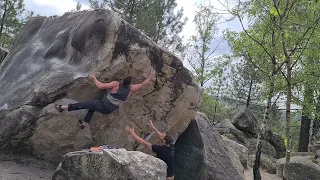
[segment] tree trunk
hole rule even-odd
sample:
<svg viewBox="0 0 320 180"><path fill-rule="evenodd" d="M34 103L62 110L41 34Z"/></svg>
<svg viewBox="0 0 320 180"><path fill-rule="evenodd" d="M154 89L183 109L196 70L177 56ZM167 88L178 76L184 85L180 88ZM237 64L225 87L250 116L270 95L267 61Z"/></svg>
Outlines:
<svg viewBox="0 0 320 180"><path fill-rule="evenodd" d="M312 133L312 139L311 137L312 141L309 143L313 143L312 144L316 142L316 141L320 141L320 97L319 95L317 99L316 112L316 116L314 122L313 120Z"/></svg>
<svg viewBox="0 0 320 180"><path fill-rule="evenodd" d="M217 93L215 106L214 110L214 114L213 121L217 120L215 119L216 117L217 108L218 104L218 100L220 93L220 87L221 87L220 85ZM221 83L220 82L220 84L221 84Z"/></svg>
<svg viewBox="0 0 320 180"><path fill-rule="evenodd" d="M129 24L133 24L133 19L134 11L136 4L135 5L135 0L132 0L132 1L129 13L129 17L128 22Z"/></svg>
<svg viewBox="0 0 320 180"><path fill-rule="evenodd" d="M311 121L310 115L305 113L306 109L304 106L303 109L301 121L300 134L299 138L299 142L298 151L301 152L308 152L309 137L309 133Z"/></svg>
<svg viewBox="0 0 320 180"><path fill-rule="evenodd" d="M5 17L6 19L7 7L7 1L9 0L5 0L3 14L1 19L0 32L0 43L1 41L2 33L4 25Z"/></svg>
<svg viewBox="0 0 320 180"><path fill-rule="evenodd" d="M264 136L266 131L267 123L269 120L270 110L271 112L272 99L274 92L274 88L276 73L276 63L273 59L272 69L272 73L271 78L269 91L268 93L267 106L265 110L264 117L262 123L261 128L259 132L257 141L256 150L256 155L253 167L253 174L254 180L261 180L261 176L259 168L260 168L261 149L262 147L262 140Z"/></svg>
<svg viewBox="0 0 320 180"><path fill-rule="evenodd" d="M253 81L251 77L249 90L246 103L246 107L248 108L250 103L251 97L251 93L252 91Z"/></svg>
<svg viewBox="0 0 320 180"><path fill-rule="evenodd" d="M308 152L309 139L310 133L309 135L311 119L311 115L307 107L312 103L313 96L313 92L311 88L306 85L305 84L304 100L304 104L302 113L300 131L299 142L298 151L301 152Z"/></svg>
<svg viewBox="0 0 320 180"><path fill-rule="evenodd" d="M314 120L312 120L310 124L309 137L308 152L312 152L312 142L313 132L313 128Z"/></svg>
<svg viewBox="0 0 320 180"><path fill-rule="evenodd" d="M286 142L286 159L285 164L283 169L284 171L284 178L288 178L288 173L287 168L290 161L291 149L291 138L292 140L291 131L291 111L292 91L292 65L291 58L288 52L287 43L285 35L285 22L289 11L290 1L286 0L286 3L285 8L283 12L279 17L279 25L281 34L281 38L282 48L285 58L286 70L287 71L285 76L287 83L286 105L286 126L285 130Z"/></svg>

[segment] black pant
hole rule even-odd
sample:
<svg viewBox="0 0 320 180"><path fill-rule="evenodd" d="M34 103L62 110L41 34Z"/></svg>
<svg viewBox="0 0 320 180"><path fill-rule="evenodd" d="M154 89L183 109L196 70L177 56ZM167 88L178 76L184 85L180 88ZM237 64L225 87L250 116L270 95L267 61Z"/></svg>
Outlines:
<svg viewBox="0 0 320 180"><path fill-rule="evenodd" d="M99 100L95 100L86 102L82 102L68 105L68 111L73 111L83 109L88 109L88 111L84 119L85 122L88 123L90 122L93 115L95 111L97 111L101 113L106 115L111 113L119 107L115 106L109 102L107 101L104 102L102 99L97 99Z"/></svg>

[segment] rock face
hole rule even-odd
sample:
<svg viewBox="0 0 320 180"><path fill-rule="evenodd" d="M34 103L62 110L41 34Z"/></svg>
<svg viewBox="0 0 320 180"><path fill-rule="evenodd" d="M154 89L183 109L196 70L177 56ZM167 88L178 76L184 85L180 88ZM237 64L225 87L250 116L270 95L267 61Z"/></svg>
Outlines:
<svg viewBox="0 0 320 180"><path fill-rule="evenodd" d="M261 154L261 158L260 160L261 166L259 166L267 172L271 174L276 174L276 160L278 160L274 158L274 157L263 154ZM254 156L253 154L249 156L249 163L250 167L253 167L254 162L255 158L255 154Z"/></svg>
<svg viewBox="0 0 320 180"><path fill-rule="evenodd" d="M235 114L232 120L231 120L235 127L236 127L240 130L250 135L256 136L258 132L257 123L258 122L256 118L251 111L247 108L242 108L236 113Z"/></svg>
<svg viewBox="0 0 320 180"><path fill-rule="evenodd" d="M234 140L243 144L246 144L246 140L247 138L245 134L234 126L229 119L226 119L216 125L218 131L222 134L230 134L229 136L228 136L229 138ZM233 136L230 138L230 135Z"/></svg>
<svg viewBox="0 0 320 180"><path fill-rule="evenodd" d="M228 154L225 146L223 141L221 137L212 126L208 123L207 118L204 114L198 113L195 120L191 122L187 129L182 133L178 139L175 144L176 151L175 152L175 169L176 173L175 180L212 180L210 179L219 180L240 180L244 179L243 175L238 172L236 168L233 164Z"/></svg>
<svg viewBox="0 0 320 180"><path fill-rule="evenodd" d="M218 131L222 135L230 139L247 147L249 155L251 154L255 154L256 145L258 140L256 140L258 131L257 124L257 120L250 110L243 108L238 110L237 110L232 120L226 119L221 122L217 123L215 126ZM274 134L270 131L269 131L264 135L262 143L262 153L267 154L265 155L270 155L275 158L281 158L285 156L285 152L286 148L285 147L283 138L278 135Z"/></svg>
<svg viewBox="0 0 320 180"><path fill-rule="evenodd" d="M285 157L285 153L286 149L283 138L281 136L274 134L270 131L267 131L266 134L265 140L267 141L275 148L276 152L276 158L280 158Z"/></svg>
<svg viewBox="0 0 320 180"><path fill-rule="evenodd" d="M320 176L320 165L315 164L311 159L314 157L302 156L294 156L290 158L290 162L288 166L288 177L284 177L288 180L318 180ZM277 166L277 175L282 178L284 174L283 171L284 166L285 162L285 158L280 158L282 159L277 160L276 164Z"/></svg>
<svg viewBox="0 0 320 180"><path fill-rule="evenodd" d="M226 147L228 147L227 149L234 152L240 161L243 167L244 168L246 169L247 168L248 160L248 150L245 146L238 143L232 140L231 140L224 136L222 136L222 138L224 142Z"/></svg>
<svg viewBox="0 0 320 180"><path fill-rule="evenodd" d="M108 10L99 9L94 11L85 11L73 13L67 13L60 17L35 17L26 25L17 38L10 52L2 64L0 71L0 107L5 107L0 110L0 145L2 149L22 151L26 150L43 158L50 160L68 151L80 150L90 143L92 136L96 145L108 144L112 146L121 147L132 149L136 146L134 141L128 141L128 135L124 130L125 125L135 125L136 129L140 136L146 137L151 134L151 129L146 125L151 118L155 125L162 130L166 130L176 135L182 132L193 118L199 106L202 94L202 90L194 83L189 72L178 58L155 44L138 30L123 20L115 13ZM98 97L105 92L97 89L87 76L91 73L96 73L97 78L103 82L109 82L113 80L120 80L129 75L133 77L134 84L143 81L148 75L151 70L156 71L156 76L149 85L139 92L131 95L128 99L118 110L107 116L95 113L91 124L91 133L87 130L78 132L74 127L79 119L86 111L82 110L73 113L65 112L59 114L51 110L54 104L60 102L64 98L69 100L64 102L88 101ZM68 139L60 141L63 137ZM48 157L47 153L51 153Z"/></svg>
<svg viewBox="0 0 320 180"><path fill-rule="evenodd" d="M54 104L49 104L48 106L44 107L37 122L37 126L29 140L32 145L32 149L34 153L39 157L43 158L52 162L60 162L63 158L59 158L73 149L80 149L84 147L90 147L93 143L93 139L90 132L90 128L86 128L83 130L78 127L73 119L81 119L85 115L85 111L77 112L73 111L69 113L60 113L54 109ZM62 104L75 103L75 100L62 99L57 101L58 104Z"/></svg>
<svg viewBox="0 0 320 180"><path fill-rule="evenodd" d="M53 176L52 180L84 180L107 179L135 180L166 180L166 171L167 167L165 163L161 160L152 156L136 151L127 151L124 149L106 149L102 151L93 151L95 152L86 151L72 152L65 155L64 160L60 164L56 170Z"/></svg>
<svg viewBox="0 0 320 180"><path fill-rule="evenodd" d="M7 55L8 53L8 51L3 48L0 47L0 66L1 68L1 64Z"/></svg>
<svg viewBox="0 0 320 180"><path fill-rule="evenodd" d="M269 155L275 158L277 157L276 151L274 147L269 143L266 141L262 140L262 145L261 152L267 155ZM255 154L257 142L257 139L248 139L248 143L247 145L249 153L250 154Z"/></svg>

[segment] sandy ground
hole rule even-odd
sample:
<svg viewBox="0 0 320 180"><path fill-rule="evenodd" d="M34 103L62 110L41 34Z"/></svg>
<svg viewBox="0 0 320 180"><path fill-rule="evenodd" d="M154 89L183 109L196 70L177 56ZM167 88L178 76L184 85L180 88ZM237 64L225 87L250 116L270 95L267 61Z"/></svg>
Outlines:
<svg viewBox="0 0 320 180"><path fill-rule="evenodd" d="M261 179L264 180L283 180L275 174L270 174L266 172L262 171L261 172ZM252 168L249 168L245 170L245 176L246 180L253 180L253 177Z"/></svg>
<svg viewBox="0 0 320 180"><path fill-rule="evenodd" d="M47 163L43 161L37 160L36 159L22 156L12 156L4 155L0 154L0 180L51 180L54 171L54 167Z"/></svg>

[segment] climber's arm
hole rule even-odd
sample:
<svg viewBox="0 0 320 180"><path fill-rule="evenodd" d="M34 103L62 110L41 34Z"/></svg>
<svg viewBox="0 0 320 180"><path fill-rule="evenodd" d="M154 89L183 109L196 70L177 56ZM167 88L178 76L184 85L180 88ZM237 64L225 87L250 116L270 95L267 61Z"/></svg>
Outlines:
<svg viewBox="0 0 320 180"><path fill-rule="evenodd" d="M136 92L140 90L150 83L151 79L155 76L155 72L153 70L151 73L150 71L149 77L142 82L143 83L138 84L134 84L130 86L131 93L132 92Z"/></svg>
<svg viewBox="0 0 320 180"><path fill-rule="evenodd" d="M119 86L119 82L118 81L114 81L107 83L103 83L97 80L96 76L93 74L91 74L90 77L91 80L94 81L95 85L100 89L109 89L114 88Z"/></svg>
<svg viewBox="0 0 320 180"><path fill-rule="evenodd" d="M131 128L128 126L125 128L128 133L132 135L132 136L135 140L136 141L141 144L148 148L148 149L152 150L152 145L141 138L134 132L134 128L135 127Z"/></svg>
<svg viewBox="0 0 320 180"><path fill-rule="evenodd" d="M154 125L151 119L149 122L149 125L155 132L160 139L165 137L166 135L166 134L158 130Z"/></svg>

